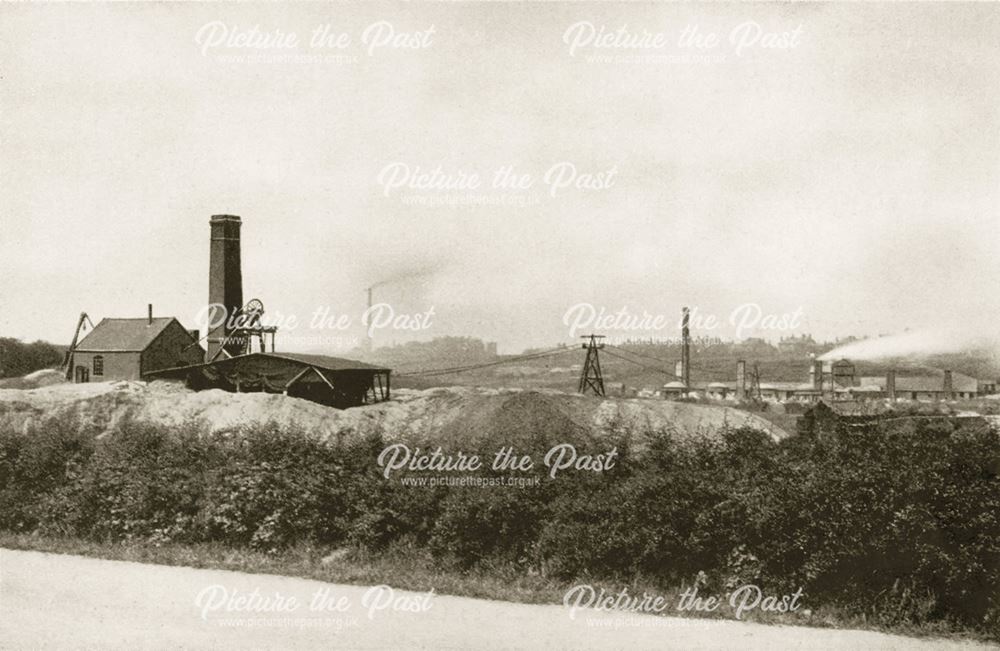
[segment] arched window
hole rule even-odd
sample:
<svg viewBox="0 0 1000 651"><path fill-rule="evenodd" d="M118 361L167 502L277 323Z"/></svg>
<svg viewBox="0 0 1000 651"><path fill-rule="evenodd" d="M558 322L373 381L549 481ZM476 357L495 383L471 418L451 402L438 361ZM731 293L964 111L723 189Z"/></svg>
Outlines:
<svg viewBox="0 0 1000 651"><path fill-rule="evenodd" d="M98 355L93 358L93 375L98 376L103 376L104 364L103 356Z"/></svg>

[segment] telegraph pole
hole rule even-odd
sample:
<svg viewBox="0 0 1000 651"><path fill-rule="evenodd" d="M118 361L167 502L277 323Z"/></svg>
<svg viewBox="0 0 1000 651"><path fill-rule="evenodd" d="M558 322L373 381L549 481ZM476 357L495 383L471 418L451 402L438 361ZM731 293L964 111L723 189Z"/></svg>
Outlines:
<svg viewBox="0 0 1000 651"><path fill-rule="evenodd" d="M605 389L599 359L598 351L605 346L596 340L605 338L601 335L591 334L580 337L587 340L582 346L587 352L579 384L579 393L586 394L588 389L592 389L597 396L605 397Z"/></svg>
<svg viewBox="0 0 1000 651"><path fill-rule="evenodd" d="M752 401L759 406L763 404L760 383L760 373L758 364L754 361L751 377L751 383L750 392Z"/></svg>
<svg viewBox="0 0 1000 651"><path fill-rule="evenodd" d="M373 290L374 286L367 287L367 304L366 319L371 319L372 317L371 311L373 303ZM374 348L372 330L370 327L369 332L366 338L363 342L363 346L368 353L372 352Z"/></svg>

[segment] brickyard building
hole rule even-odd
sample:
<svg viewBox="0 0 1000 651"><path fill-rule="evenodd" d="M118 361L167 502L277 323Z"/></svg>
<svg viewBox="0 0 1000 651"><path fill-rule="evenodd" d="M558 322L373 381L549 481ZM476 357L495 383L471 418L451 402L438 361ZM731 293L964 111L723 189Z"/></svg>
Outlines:
<svg viewBox="0 0 1000 651"><path fill-rule="evenodd" d="M146 318L105 318L74 348L72 356L72 380L77 383L119 380L140 380L145 374L158 370L201 363L206 351L199 345L197 331L188 331L173 317L152 318L151 314Z"/></svg>

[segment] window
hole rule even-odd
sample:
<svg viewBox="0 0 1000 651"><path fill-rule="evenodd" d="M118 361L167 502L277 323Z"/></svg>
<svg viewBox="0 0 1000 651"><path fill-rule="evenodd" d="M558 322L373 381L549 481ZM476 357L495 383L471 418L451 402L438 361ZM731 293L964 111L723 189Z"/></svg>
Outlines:
<svg viewBox="0 0 1000 651"><path fill-rule="evenodd" d="M93 358L93 375L98 376L103 376L104 365L104 361L102 356L98 355Z"/></svg>

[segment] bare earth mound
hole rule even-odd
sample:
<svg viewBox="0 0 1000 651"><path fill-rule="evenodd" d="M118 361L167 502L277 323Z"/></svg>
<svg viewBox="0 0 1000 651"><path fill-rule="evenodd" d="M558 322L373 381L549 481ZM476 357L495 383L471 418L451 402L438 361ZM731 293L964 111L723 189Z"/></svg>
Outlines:
<svg viewBox="0 0 1000 651"><path fill-rule="evenodd" d="M637 436L664 430L678 437L714 436L723 427L749 426L768 433L776 441L788 434L756 415L726 407L641 399L594 398L560 392L454 387L423 390L397 390L389 402L342 411L304 400L275 394L249 393L234 394L218 390L195 392L171 383L114 382L82 384L59 384L31 390L0 389L0 425L25 431L31 423L60 414L70 414L102 435L123 418L177 426L198 422L214 433L229 432L257 422L299 426L322 440L342 441L377 433L389 440L439 441L441 445L495 441L534 443L585 440L611 434Z"/></svg>

